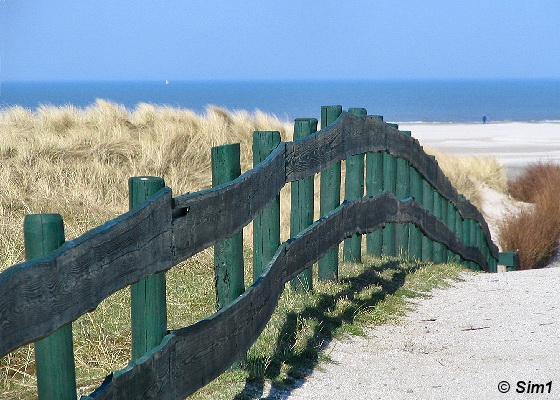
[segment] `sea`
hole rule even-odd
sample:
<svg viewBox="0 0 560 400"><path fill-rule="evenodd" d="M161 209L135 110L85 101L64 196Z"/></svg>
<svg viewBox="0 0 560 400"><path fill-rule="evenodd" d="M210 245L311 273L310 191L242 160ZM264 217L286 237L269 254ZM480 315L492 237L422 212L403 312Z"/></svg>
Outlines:
<svg viewBox="0 0 560 400"><path fill-rule="evenodd" d="M103 99L123 105L131 111L140 103L144 103L190 109L202 114L209 104L232 110L261 111L275 115L282 120L292 121L296 118L311 117L320 118L320 106L340 104L345 109L352 107L365 107L369 114L384 116L385 121L414 123L468 123L481 122L485 115L488 122L519 121L527 122L560 121L560 80L394 80L376 81L372 80L246 81L169 81L75 82L0 82L0 110L18 105L33 110L43 105L87 107L95 103L96 99Z"/></svg>

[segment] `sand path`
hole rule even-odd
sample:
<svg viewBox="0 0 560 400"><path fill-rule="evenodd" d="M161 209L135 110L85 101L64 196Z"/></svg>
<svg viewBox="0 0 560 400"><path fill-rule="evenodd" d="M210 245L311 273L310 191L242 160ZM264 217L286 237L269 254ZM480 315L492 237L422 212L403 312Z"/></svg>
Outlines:
<svg viewBox="0 0 560 400"><path fill-rule="evenodd" d="M381 326L369 329L365 338L357 337L341 341L333 341L327 350L334 363L323 364L321 371L315 370L301 386L285 398L297 400L326 399L509 399L526 398L517 390L526 389L528 384L548 384L541 393L530 395L543 399L560 399L560 286L560 268L493 274L463 274L464 281L448 289L432 291L432 298L420 300L415 311L411 313L399 324ZM498 387L510 385L509 393L501 394ZM534 391L542 388L530 386Z"/></svg>
<svg viewBox="0 0 560 400"><path fill-rule="evenodd" d="M269 393L268 397L299 400L322 399L513 399L528 397L560 400L560 267L539 270L492 274L464 272L463 281L454 284L451 288L433 291L431 297L417 301L415 309L399 323L370 328L365 338L357 337L332 342L326 351L334 362L323 364L291 392ZM528 124L511 123L481 125L400 125L400 129L411 130L423 145L458 154L492 155L502 162L510 175L516 175L525 164L537 161L560 161L560 123ZM494 237L496 222L508 212L515 212L515 207L506 197L488 189L483 189L484 204L483 209ZM509 386L509 393L501 393Z"/></svg>

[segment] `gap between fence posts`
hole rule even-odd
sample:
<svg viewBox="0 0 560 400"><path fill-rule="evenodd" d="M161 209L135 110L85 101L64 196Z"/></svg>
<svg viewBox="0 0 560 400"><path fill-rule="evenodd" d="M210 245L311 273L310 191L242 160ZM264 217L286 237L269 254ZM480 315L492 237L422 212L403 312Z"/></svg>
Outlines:
<svg viewBox="0 0 560 400"><path fill-rule="evenodd" d="M380 152L368 152L366 155L366 196L375 196L381 193L384 187L383 180L384 153ZM377 230L366 235L366 249L369 254L380 256L383 250L383 229L377 229ZM384 116L374 115L369 117L382 122Z"/></svg>
<svg viewBox="0 0 560 400"><path fill-rule="evenodd" d="M234 300L244 292L243 243L242 230L234 234L229 238L219 242L214 245L214 262L216 297L216 308L219 310L226 306ZM240 158L240 147L239 143L231 144L213 147L211 151L212 167L212 186L215 187L233 180L241 175Z"/></svg>
<svg viewBox="0 0 560 400"><path fill-rule="evenodd" d="M321 217L332 211L340 205L341 169L341 162L337 162L320 173L320 213ZM338 246L327 253L318 263L318 276L319 280L338 280ZM332 124L342 113L342 106L338 105L332 106L321 106L321 130Z"/></svg>
<svg viewBox="0 0 560 400"><path fill-rule="evenodd" d="M35 353L38 397L41 400L73 400L77 398L76 385L75 365L73 349L72 323L68 323L45 338L34 342ZM31 214L24 217L24 238L26 259L31 260L44 257L61 246L65 241L63 218L58 214Z"/></svg>
<svg viewBox="0 0 560 400"><path fill-rule="evenodd" d="M308 177L291 183L291 203L290 226L290 236L294 237L304 229L313 224L314 214L314 176ZM307 137L317 131L318 120L314 118L297 118L294 123L294 141ZM311 290L313 286L312 281L312 266L303 271L295 278L291 280L291 287L296 290Z"/></svg>
<svg viewBox="0 0 560 400"><path fill-rule="evenodd" d="M348 157L346 161L345 190L345 200L354 200L363 197L364 191L364 154L359 154ZM343 255L343 260L349 262L361 262L361 235L354 234L353 236L344 240ZM358 116L366 116L368 111L364 108L349 108L348 112L353 115Z"/></svg>
<svg viewBox="0 0 560 400"><path fill-rule="evenodd" d="M278 193L268 206L255 216L253 223L253 282L265 272L266 268L280 245L280 193ZM266 159L266 158L280 143L281 139L279 131L255 131L253 134L253 168Z"/></svg>
<svg viewBox="0 0 560 400"><path fill-rule="evenodd" d="M165 272L161 272L142 279L131 286L131 314L132 336L132 360L138 359L143 356L146 352L160 344L167 331L166 283ZM165 186L164 178L150 176L129 177L129 209L133 210L141 205Z"/></svg>

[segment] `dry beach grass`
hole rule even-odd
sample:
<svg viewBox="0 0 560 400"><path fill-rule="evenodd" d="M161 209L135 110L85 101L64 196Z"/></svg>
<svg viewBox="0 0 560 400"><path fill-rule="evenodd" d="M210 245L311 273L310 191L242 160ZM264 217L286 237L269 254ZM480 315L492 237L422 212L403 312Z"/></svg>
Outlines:
<svg viewBox="0 0 560 400"><path fill-rule="evenodd" d="M116 104L99 100L87 109L45 106L33 111L17 107L0 111L0 157L3 167L0 173L0 255L0 271L24 259L22 224L25 213L58 212L65 218L66 239L71 239L128 210L127 180L130 176L151 175L164 177L175 196L209 187L211 180L210 150L212 146L240 141L242 172L252 168L252 132L256 130L279 130L283 140L292 140L292 125L260 112L230 111L210 106L202 116L190 111L141 104L134 110L128 110ZM130 323L128 313L129 291L120 291L104 301L94 313L86 314L74 323L75 349L78 383L85 393L108 373L126 366L130 351ZM168 273L169 326L174 328L192 323L214 312L212 250L206 250ZM499 164L491 158L456 157L436 152L439 164L455 186L476 204L481 205L475 182L482 181L498 190L505 190L505 176ZM35 376L32 346L25 346L0 360L0 398L34 398ZM289 184L282 190L282 239L289 236ZM249 226L244 232L247 257L250 262L251 230ZM297 301L287 297L285 308ZM270 341L279 333L271 328ZM286 318L288 311L284 310L278 319ZM302 336L299 340L304 344L309 336ZM307 334L313 336L313 328Z"/></svg>
<svg viewBox="0 0 560 400"><path fill-rule="evenodd" d="M508 183L509 194L516 200L532 204L533 206L525 208L518 214L502 221L499 227L499 235L501 244L505 251L519 251L520 265L521 269L531 269L545 266L554 254L558 247L560 236L560 203L557 195L560 184L560 165L552 163L536 163L528 166L519 176Z"/></svg>

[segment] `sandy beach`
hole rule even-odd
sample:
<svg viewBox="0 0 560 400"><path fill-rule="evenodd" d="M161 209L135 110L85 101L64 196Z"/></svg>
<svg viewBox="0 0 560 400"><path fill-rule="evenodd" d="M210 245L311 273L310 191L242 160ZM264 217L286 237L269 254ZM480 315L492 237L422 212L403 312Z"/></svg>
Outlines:
<svg viewBox="0 0 560 400"><path fill-rule="evenodd" d="M498 123L458 124L444 123L440 124L404 123L399 124L399 129L411 131L413 136L419 140L422 145L456 154L488 156L495 156L505 168L509 176L516 176L525 165L539 161L546 161L560 162L560 122L541 122L537 123L515 122Z"/></svg>

